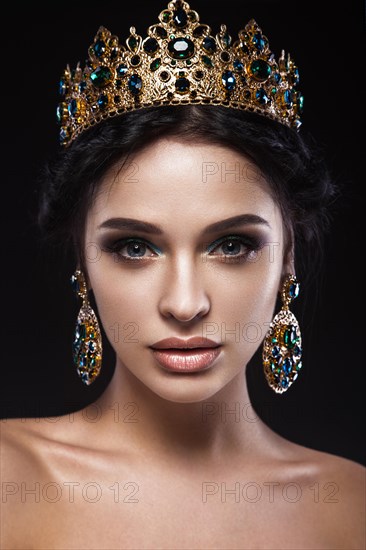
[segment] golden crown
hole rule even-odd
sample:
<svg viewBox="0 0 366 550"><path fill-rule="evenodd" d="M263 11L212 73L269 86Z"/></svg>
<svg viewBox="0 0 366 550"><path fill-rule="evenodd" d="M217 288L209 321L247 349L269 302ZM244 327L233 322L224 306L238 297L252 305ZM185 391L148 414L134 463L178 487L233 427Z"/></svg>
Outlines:
<svg viewBox="0 0 366 550"><path fill-rule="evenodd" d="M303 103L303 95L296 89L299 79L299 72L292 59L283 50L277 62L270 50L268 40L253 19L238 34L238 39L234 43L225 24L221 25L219 33L213 36L210 26L200 23L199 15L184 0L172 0L159 16L159 22L149 27L145 39L137 34L135 27L130 27L130 35L126 40L126 47L104 27L100 27L89 50L89 57L83 70L79 64L73 72L67 67L60 82L60 92L62 100L57 109L58 120L61 126L60 143L66 145L87 128L107 118L129 111L144 107L165 105L206 104L220 105L255 112L297 129L301 124L300 119Z"/></svg>

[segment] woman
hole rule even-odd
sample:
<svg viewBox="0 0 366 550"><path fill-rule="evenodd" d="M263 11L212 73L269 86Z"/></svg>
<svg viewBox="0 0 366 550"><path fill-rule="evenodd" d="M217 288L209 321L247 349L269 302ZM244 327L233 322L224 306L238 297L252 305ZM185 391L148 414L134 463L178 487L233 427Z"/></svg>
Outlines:
<svg viewBox="0 0 366 550"><path fill-rule="evenodd" d="M116 367L110 384L91 406L61 418L58 422L8 420L3 427L3 548L174 548L179 549L238 548L363 548L364 467L351 461L298 445L276 434L259 418L252 419L245 367L263 343L263 373L270 387L281 395L302 378L302 332L290 308L307 270L328 219L327 207L336 192L321 161L298 132L302 99L297 89L298 69L289 57L272 58L267 39L251 21L234 44L223 27L215 38L187 3L171 2L144 41L131 29L126 51L104 27L97 33L85 68L66 72L61 83L62 100L59 107L62 153L49 168L40 209L40 224L47 234L74 243L77 267L71 281L81 304L75 331L74 350L75 371L86 386L93 384L104 365L100 324L116 354Z"/></svg>

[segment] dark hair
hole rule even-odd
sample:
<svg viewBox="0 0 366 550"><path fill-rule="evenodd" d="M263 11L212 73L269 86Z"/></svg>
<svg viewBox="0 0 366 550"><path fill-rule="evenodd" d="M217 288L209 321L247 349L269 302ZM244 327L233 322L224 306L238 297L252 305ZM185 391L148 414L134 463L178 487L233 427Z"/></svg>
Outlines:
<svg viewBox="0 0 366 550"><path fill-rule="evenodd" d="M43 172L38 222L45 239L73 245L77 260L83 267L85 259L83 253L85 219L100 181L109 168L119 160L126 160L131 153L160 137L167 136L177 136L181 140L219 144L230 147L250 158L265 176L280 207L285 225L293 234L296 245L295 262L297 270L303 279L318 264L322 254L323 236L330 220L329 206L335 195L336 190L321 154L317 153L312 138L303 138L302 133L258 114L220 106L202 105L182 105L142 108L104 121L89 129L79 136L68 148L61 150L54 160L48 163Z"/></svg>

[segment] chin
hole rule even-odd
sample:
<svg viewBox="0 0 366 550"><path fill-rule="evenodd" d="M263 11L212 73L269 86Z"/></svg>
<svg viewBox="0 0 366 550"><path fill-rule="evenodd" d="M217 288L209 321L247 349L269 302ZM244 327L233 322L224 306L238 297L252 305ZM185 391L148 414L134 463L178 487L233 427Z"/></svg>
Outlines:
<svg viewBox="0 0 366 550"><path fill-rule="evenodd" d="M206 401L212 398L217 394L225 387L229 380L222 380L222 376L218 376L213 370L210 369L199 373L189 374L164 373L162 377L155 377L154 380L139 379L142 384L151 392L166 401L178 403L198 403Z"/></svg>

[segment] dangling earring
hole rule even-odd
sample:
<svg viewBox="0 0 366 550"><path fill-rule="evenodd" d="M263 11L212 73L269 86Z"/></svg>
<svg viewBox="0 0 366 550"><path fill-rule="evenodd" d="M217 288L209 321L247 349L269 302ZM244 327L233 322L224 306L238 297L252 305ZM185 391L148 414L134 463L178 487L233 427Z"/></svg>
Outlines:
<svg viewBox="0 0 366 550"><path fill-rule="evenodd" d="M281 296L283 304L282 308L278 314L273 319L263 343L263 363L265 376L270 387L277 393L282 393L288 389L297 378L302 365L301 357L302 355L302 342L300 330L298 322L295 316L289 309L289 304L299 295L299 283L294 275L287 275L282 287Z"/></svg>
<svg viewBox="0 0 366 550"><path fill-rule="evenodd" d="M77 319L75 330L75 336L73 344L73 357L77 372L84 384L89 385L93 382L100 373L102 357L102 338L98 322L95 314L88 301L88 291L84 275L80 270L76 270L71 278L71 282L73 289L77 295L82 298L82 304Z"/></svg>

